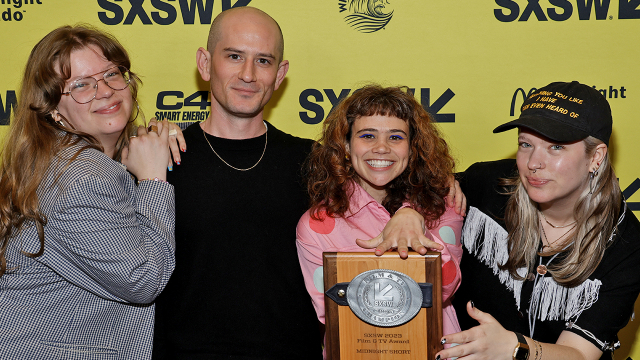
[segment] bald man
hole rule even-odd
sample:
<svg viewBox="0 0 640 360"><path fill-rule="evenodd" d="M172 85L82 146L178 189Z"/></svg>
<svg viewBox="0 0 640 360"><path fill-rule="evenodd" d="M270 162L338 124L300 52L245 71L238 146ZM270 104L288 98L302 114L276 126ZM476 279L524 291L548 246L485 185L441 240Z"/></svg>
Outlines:
<svg viewBox="0 0 640 360"><path fill-rule="evenodd" d="M262 120L264 107L285 77L290 63L283 59L284 42L279 26L269 15L255 8L241 7L222 12L212 23L207 48L197 50L197 66L203 80L210 82L211 112L209 119L185 129L184 135L189 147L181 162L168 179L176 188L176 218L177 268L168 285L156 303L156 327L153 359L313 359L322 357L321 338L314 310L304 285L295 246L296 222L307 209L307 197L300 175L301 165L311 148L312 141L288 135Z"/></svg>

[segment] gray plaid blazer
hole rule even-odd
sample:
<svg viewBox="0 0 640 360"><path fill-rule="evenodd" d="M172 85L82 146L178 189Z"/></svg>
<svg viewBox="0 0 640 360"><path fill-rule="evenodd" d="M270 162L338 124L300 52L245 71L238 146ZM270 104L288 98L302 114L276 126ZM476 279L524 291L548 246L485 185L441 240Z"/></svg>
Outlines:
<svg viewBox="0 0 640 360"><path fill-rule="evenodd" d="M7 251L8 271L0 279L0 359L59 360L80 359L151 359L154 316L154 305L150 304L165 287L175 266L175 241L174 236L175 214L173 186L164 182L142 181L138 187L122 165L96 150L85 150L66 168L67 161L80 147L75 146L61 152L50 165L48 173L38 190L40 209L46 216L44 254L31 259L24 252L36 253L40 247L35 226L27 224L11 242Z"/></svg>

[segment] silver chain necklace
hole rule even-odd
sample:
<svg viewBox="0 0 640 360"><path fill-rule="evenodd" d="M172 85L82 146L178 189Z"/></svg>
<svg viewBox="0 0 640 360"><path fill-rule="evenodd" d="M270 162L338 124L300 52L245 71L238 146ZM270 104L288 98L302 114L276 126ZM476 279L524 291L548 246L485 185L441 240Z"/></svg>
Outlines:
<svg viewBox="0 0 640 360"><path fill-rule="evenodd" d="M539 212L542 216L547 224L548 224L553 228L565 228L574 224L578 221L576 220L575 220L572 222L565 225L560 225L562 226L555 225L549 222L544 214L540 210Z"/></svg>
<svg viewBox="0 0 640 360"><path fill-rule="evenodd" d="M205 138L206 141L215 155L224 163L228 166L235 170L240 171L247 171L252 169L258 165L262 159L266 151L268 137L267 139L268 129L266 122L263 121L266 130L265 133L265 143L264 147L263 152L258 161L252 166L248 168L243 169L235 167L231 165L222 158L214 149L207 138L206 133L203 128L203 134Z"/></svg>
<svg viewBox="0 0 640 360"><path fill-rule="evenodd" d="M543 253L545 248L552 248L555 244L556 243L562 239L567 235L575 228L576 228L577 224L578 223L574 222L572 227L570 228L560 236L560 237L553 241L550 241L545 232L542 222L540 222L540 227L542 230L542 236L543 234L545 240L547 241L548 245L545 245L543 241L542 246Z"/></svg>

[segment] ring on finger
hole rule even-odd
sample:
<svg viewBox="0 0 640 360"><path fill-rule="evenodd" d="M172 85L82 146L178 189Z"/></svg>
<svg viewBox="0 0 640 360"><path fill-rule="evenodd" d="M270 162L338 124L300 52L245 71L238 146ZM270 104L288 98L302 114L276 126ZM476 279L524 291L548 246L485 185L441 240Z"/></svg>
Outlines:
<svg viewBox="0 0 640 360"><path fill-rule="evenodd" d="M175 129L171 129L168 133L169 136L177 136L177 130Z"/></svg>
<svg viewBox="0 0 640 360"><path fill-rule="evenodd" d="M131 138L135 138L138 136L136 135L132 135L128 137L131 139Z"/></svg>
<svg viewBox="0 0 640 360"><path fill-rule="evenodd" d="M147 132L153 132L157 133L158 131L158 127L155 125L149 125L147 129Z"/></svg>

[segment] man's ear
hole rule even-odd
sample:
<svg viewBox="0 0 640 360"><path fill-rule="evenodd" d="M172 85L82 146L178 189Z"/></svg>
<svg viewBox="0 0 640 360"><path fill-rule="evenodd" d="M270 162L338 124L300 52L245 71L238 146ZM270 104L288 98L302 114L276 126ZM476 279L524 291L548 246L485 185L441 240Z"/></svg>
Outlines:
<svg viewBox="0 0 640 360"><path fill-rule="evenodd" d="M210 81L211 76L210 73L211 55L208 50L201 47L197 50L196 57L197 67L199 72L201 76L204 81Z"/></svg>
<svg viewBox="0 0 640 360"><path fill-rule="evenodd" d="M288 71L289 67L289 61L287 60L283 60L279 65L274 90L277 90L281 84L285 77Z"/></svg>

